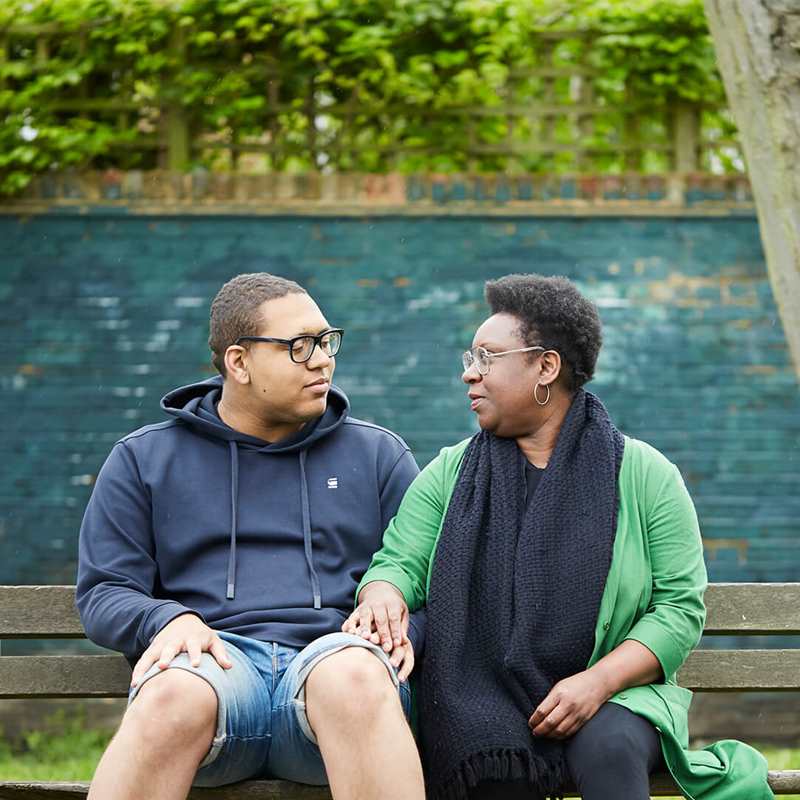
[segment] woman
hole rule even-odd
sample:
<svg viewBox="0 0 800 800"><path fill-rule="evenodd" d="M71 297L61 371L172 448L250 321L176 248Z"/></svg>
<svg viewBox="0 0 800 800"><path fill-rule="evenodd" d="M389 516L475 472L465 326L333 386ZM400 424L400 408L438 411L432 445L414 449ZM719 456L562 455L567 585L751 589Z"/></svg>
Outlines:
<svg viewBox="0 0 800 800"><path fill-rule="evenodd" d="M386 649L407 650L404 628L409 611L428 605L427 641L419 704L421 741L431 799L550 797L572 778L585 800L649 798L649 775L663 760L687 797L720 800L770 798L764 757L746 745L728 740L698 752L688 751L687 714L691 693L675 684L674 675L703 632L706 577L696 513L677 468L647 444L621 435L598 399L581 388L593 375L602 337L597 309L567 279L512 274L485 285L491 316L480 326L464 359L463 377L481 432L441 452L411 485L359 589L359 605L344 629L381 639Z"/></svg>

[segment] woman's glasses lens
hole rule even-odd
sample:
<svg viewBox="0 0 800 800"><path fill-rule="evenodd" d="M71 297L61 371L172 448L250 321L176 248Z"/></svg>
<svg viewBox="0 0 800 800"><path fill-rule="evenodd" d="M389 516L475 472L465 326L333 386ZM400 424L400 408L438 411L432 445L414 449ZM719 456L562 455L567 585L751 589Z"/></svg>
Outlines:
<svg viewBox="0 0 800 800"><path fill-rule="evenodd" d="M489 362L486 351L482 348L474 348L471 350L465 351L462 355L462 363L465 371L469 370L474 364L477 368L479 373L483 375L487 374L489 367Z"/></svg>

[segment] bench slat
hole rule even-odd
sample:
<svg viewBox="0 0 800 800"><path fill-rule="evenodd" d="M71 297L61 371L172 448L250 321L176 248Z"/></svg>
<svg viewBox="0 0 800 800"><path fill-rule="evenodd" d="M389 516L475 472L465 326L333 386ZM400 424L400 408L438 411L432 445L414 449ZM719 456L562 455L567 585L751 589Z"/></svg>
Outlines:
<svg viewBox="0 0 800 800"><path fill-rule="evenodd" d="M720 583L709 585L705 597L707 615L705 634L771 634L800 635L800 583Z"/></svg>
<svg viewBox="0 0 800 800"><path fill-rule="evenodd" d="M44 697L125 697L127 693L131 670L122 656L90 655L86 656L8 656L0 658L0 699ZM692 653L678 674L679 683L686 688L698 691L773 691L800 690L800 650L700 650Z"/></svg>
<svg viewBox="0 0 800 800"><path fill-rule="evenodd" d="M0 699L91 697L95 698L127 696L131 670L125 659L117 655L91 655L85 656L0 656Z"/></svg>
<svg viewBox="0 0 800 800"><path fill-rule="evenodd" d="M75 603L75 586L53 585L51 586L0 586L0 638L85 638L85 634L81 625Z"/></svg>
<svg viewBox="0 0 800 800"><path fill-rule="evenodd" d="M769 783L775 795L782 795L800 793L800 770L785 770L781 771L769 771Z"/></svg>
<svg viewBox="0 0 800 800"><path fill-rule="evenodd" d="M331 800L331 795L327 787L314 787L282 781L247 781L235 785L213 788L194 789L190 792L189 800ZM87 795L89 783L0 783L0 799L12 798L22 800L83 800Z"/></svg>
<svg viewBox="0 0 800 800"><path fill-rule="evenodd" d="M330 800L331 796L327 787L314 787L283 781L247 781L227 787L194 789L190 792L189 800ZM19 800L82 800L88 792L89 783L0 783L0 798ZM800 770L769 771L769 783L776 796L800 792ZM669 775L659 774L651 778L651 795L659 797L680 794ZM573 789L567 789L565 795L571 797L577 796Z"/></svg>
<svg viewBox="0 0 800 800"><path fill-rule="evenodd" d="M705 598L708 614L705 630L706 634L770 634L800 635L800 583L727 583L709 585ZM0 638L83 638L84 634L74 602L74 586L0 586Z"/></svg>
<svg viewBox="0 0 800 800"><path fill-rule="evenodd" d="M698 691L783 691L800 689L800 650L777 649L773 650L700 650L692 652L678 674L678 681L681 686Z"/></svg>

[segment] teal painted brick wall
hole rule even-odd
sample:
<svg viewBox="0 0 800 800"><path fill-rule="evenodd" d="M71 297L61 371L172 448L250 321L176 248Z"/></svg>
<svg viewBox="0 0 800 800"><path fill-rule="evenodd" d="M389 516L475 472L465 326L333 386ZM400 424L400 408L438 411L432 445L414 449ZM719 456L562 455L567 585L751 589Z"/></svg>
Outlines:
<svg viewBox="0 0 800 800"><path fill-rule="evenodd" d="M241 271L268 270L296 279L313 292L331 322L347 329L336 380L349 393L355 414L398 431L411 444L421 464L475 429L460 380L459 357L484 315L483 280L518 270L570 276L600 305L606 339L593 389L605 401L622 430L652 443L680 466L696 502L706 543L709 572L713 580L800 580L800 396L765 270L756 221L752 218L493 218L447 217L341 218L232 216L153 218L98 211L85 215L62 213L26 219L0 215L0 291L5 362L0 379L3 427L0 489L0 583L73 581L77 532L95 474L114 441L132 429L160 419L159 398L169 388L210 375L206 338L209 301L224 280Z"/></svg>

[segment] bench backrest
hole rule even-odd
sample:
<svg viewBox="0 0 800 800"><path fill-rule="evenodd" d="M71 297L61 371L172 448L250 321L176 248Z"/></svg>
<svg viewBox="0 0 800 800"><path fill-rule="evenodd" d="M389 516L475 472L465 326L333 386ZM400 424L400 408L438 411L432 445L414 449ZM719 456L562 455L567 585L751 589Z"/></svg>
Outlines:
<svg viewBox="0 0 800 800"><path fill-rule="evenodd" d="M31 655L0 657L0 698L126 697L131 669L120 655ZM705 598L708 611L705 635L777 635L781 636L800 635L800 584L784 583L758 584L750 583L710 584ZM800 649L699 650L693 652L678 674L680 684L697 692L800 690ZM74 606L74 586L0 586L0 639L65 639L86 638Z"/></svg>

